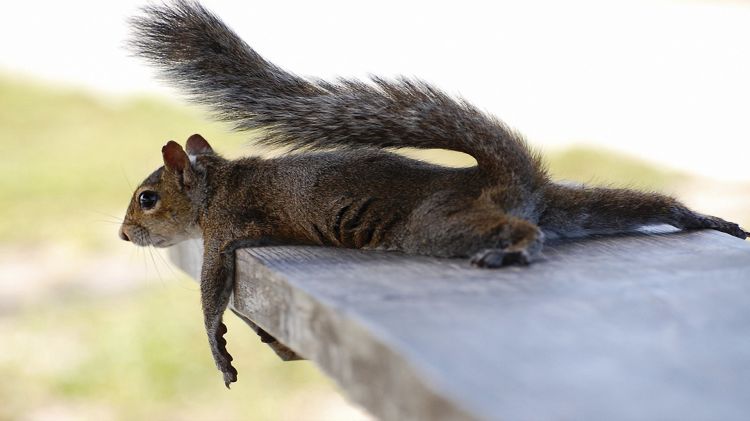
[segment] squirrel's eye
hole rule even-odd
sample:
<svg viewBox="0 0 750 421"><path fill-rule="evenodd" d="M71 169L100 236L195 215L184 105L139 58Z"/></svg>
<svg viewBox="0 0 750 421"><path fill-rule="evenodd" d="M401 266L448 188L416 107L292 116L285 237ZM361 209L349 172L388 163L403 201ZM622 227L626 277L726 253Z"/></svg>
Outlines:
<svg viewBox="0 0 750 421"><path fill-rule="evenodd" d="M138 200L139 200L140 207L144 210L152 209L155 206L159 199L158 193L154 191L144 191L140 193Z"/></svg>

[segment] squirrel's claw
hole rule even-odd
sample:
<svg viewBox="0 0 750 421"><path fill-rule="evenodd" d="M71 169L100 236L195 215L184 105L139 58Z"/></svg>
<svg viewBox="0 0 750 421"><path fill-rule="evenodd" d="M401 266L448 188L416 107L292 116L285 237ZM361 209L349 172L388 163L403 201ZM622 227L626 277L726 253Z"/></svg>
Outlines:
<svg viewBox="0 0 750 421"><path fill-rule="evenodd" d="M237 381L237 374L238 374L237 370L233 367L231 363L232 357L227 352L225 357L228 357L224 366L219 368L223 375L224 382L227 389L230 389L230 384Z"/></svg>
<svg viewBox="0 0 750 421"><path fill-rule="evenodd" d="M228 372L227 371L223 372L223 376L225 385L227 389L230 389L230 384L237 381L237 372L230 364L229 368L232 370Z"/></svg>

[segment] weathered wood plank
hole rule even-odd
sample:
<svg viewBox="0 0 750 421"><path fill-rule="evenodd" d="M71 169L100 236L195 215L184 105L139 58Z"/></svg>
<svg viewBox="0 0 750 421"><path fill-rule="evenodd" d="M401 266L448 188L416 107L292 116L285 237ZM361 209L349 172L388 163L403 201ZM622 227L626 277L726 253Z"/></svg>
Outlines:
<svg viewBox="0 0 750 421"><path fill-rule="evenodd" d="M750 244L713 231L597 238L547 246L544 259L530 266L490 270L476 270L463 261L409 256L393 253L306 247L271 247L238 251L238 282L233 307L301 355L313 361L341 384L344 392L378 416L388 419L501 419L526 420L549 419L620 419L745 420L750 409ZM178 254L185 257L196 247L185 245Z"/></svg>

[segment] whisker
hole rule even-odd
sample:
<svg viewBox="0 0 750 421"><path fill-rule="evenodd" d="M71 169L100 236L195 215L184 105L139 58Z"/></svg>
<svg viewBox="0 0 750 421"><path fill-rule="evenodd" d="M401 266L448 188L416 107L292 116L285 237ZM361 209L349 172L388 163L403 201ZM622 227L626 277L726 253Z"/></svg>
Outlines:
<svg viewBox="0 0 750 421"><path fill-rule="evenodd" d="M153 240L150 232L147 232L147 246L151 260L154 266L154 268L157 273L161 283L163 287L166 285L163 276L162 276L155 259L153 255L155 250L158 255L158 253L153 246Z"/></svg>
<svg viewBox="0 0 750 421"><path fill-rule="evenodd" d="M100 223L104 223L116 225L120 225L123 223L119 221L103 220L93 220L90 222Z"/></svg>
<svg viewBox="0 0 750 421"><path fill-rule="evenodd" d="M132 247L130 253L129 257L129 261L128 262L131 267L133 263L133 257L137 252L138 251L133 248Z"/></svg>
<svg viewBox="0 0 750 421"><path fill-rule="evenodd" d="M129 187L131 191L134 190L133 186L127 175L127 174L124 169L124 167L122 163L119 164L121 174L125 180Z"/></svg>
<svg viewBox="0 0 750 421"><path fill-rule="evenodd" d="M97 211L89 209L84 209L86 210L79 210L82 212L92 213L109 218L122 222L124 219L124 217L122 217L111 214L105 212Z"/></svg>
<svg viewBox="0 0 750 421"><path fill-rule="evenodd" d="M168 268L172 275L172 277L176 279L179 278L178 274L174 271L173 264L161 254L158 250L154 250L156 253L156 255L167 268Z"/></svg>
<svg viewBox="0 0 750 421"><path fill-rule="evenodd" d="M149 254L155 270L162 286L166 285L165 284L164 280L159 270L155 260L153 256L153 250L151 245L147 246L148 252Z"/></svg>
<svg viewBox="0 0 750 421"><path fill-rule="evenodd" d="M151 279L150 278L148 274L148 266L147 262L145 258L145 253L142 249L144 248L140 247L137 247L136 246L138 257L143 259L144 269L144 275L146 279L147 280Z"/></svg>

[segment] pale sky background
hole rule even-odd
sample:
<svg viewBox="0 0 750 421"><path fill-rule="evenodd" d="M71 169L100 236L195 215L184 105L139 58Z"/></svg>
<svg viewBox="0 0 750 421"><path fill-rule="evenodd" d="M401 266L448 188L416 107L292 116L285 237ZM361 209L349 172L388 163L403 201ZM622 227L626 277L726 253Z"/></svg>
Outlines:
<svg viewBox="0 0 750 421"><path fill-rule="evenodd" d="M204 4L218 14L266 58L301 75L364 77L369 74L418 76L489 111L525 134L532 144L549 149L583 143L618 150L659 163L720 179L750 181L750 1L586 1L582 0L413 2L407 1L254 1L204 0ZM80 86L117 95L145 92L175 97L175 93L163 88L144 64L128 56L123 46L127 31L125 21L144 1L65 0L40 2L5 2L0 20L0 71Z"/></svg>

